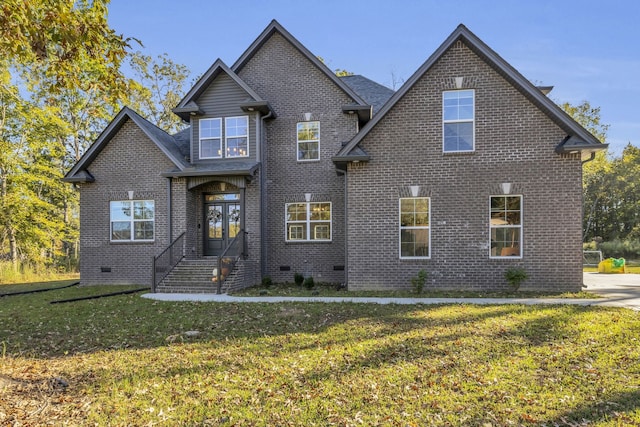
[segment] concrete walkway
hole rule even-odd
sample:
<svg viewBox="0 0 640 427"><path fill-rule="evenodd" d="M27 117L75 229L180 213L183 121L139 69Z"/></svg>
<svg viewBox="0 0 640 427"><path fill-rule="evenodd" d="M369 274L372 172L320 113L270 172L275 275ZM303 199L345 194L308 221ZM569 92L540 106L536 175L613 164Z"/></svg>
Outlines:
<svg viewBox="0 0 640 427"><path fill-rule="evenodd" d="M640 275L634 274L612 274L584 273L584 280L585 290L600 296L602 298L588 299L556 298L392 298L350 297L346 292L345 296L335 297L280 297L276 296L254 297L243 297L226 295L206 294L186 294L150 293L141 295L145 298L162 301L190 301L232 303L268 303L291 302L357 303L398 304L520 304L528 305L541 304L556 305L560 304L569 305L622 307L640 311Z"/></svg>

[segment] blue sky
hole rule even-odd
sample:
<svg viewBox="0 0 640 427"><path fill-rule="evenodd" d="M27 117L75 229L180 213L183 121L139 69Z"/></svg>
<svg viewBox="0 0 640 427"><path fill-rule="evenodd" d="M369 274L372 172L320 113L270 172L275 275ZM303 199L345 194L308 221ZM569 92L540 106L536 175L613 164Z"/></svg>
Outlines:
<svg viewBox="0 0 640 427"><path fill-rule="evenodd" d="M611 152L618 155L628 142L640 147L640 106L634 102L640 99L640 2L636 0L540 0L530 1L486 0L348 0L243 0L110 0L109 23L116 32L143 41L143 53L154 56L167 53L173 61L188 66L194 77L204 73L218 57L230 66L273 19L277 20L295 37L316 55L323 57L330 68L345 69L391 87L393 83L408 78L461 22L532 82L555 87L549 96L556 101L577 104L584 100L601 109L602 122L610 125L607 137Z"/></svg>

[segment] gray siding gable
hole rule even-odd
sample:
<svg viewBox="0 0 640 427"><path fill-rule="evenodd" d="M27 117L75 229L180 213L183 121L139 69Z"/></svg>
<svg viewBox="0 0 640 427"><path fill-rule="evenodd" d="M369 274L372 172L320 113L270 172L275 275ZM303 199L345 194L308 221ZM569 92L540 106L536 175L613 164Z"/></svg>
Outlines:
<svg viewBox="0 0 640 427"><path fill-rule="evenodd" d="M249 158L255 158L256 146L256 128L255 121L256 113L245 112L241 106L249 99L255 99L238 81L227 74L222 73L217 75L215 79L209 82L207 86L195 100L202 114L191 118L191 138L192 142L191 147L191 163L204 162L226 162L231 159L212 159L200 160L199 155L199 135L200 129L199 122L202 119L213 118L222 118L223 130L225 127L224 118L229 117L247 116L249 125L248 134ZM223 147L224 145L224 134L223 136Z"/></svg>
<svg viewBox="0 0 640 427"><path fill-rule="evenodd" d="M199 100L203 93L207 91L212 83L221 75L225 75L233 81L241 90L245 92L245 99L242 101L254 104L266 104L269 110L268 104L260 98L260 96L250 87L221 60L217 59L172 111L186 121L190 120L192 114L200 115L198 114L206 113L199 104Z"/></svg>

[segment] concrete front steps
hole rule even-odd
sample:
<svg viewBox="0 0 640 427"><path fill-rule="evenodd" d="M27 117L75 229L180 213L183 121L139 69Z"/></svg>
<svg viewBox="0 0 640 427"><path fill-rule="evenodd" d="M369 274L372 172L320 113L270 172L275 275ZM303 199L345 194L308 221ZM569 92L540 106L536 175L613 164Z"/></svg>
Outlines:
<svg viewBox="0 0 640 427"><path fill-rule="evenodd" d="M217 266L217 258L211 257L212 258L194 259L183 259L160 283L156 288L156 293L217 293L217 283L213 281L213 271ZM259 280L257 263L240 258L237 261L233 269L223 282L221 290L222 294L255 285Z"/></svg>
<svg viewBox="0 0 640 427"><path fill-rule="evenodd" d="M217 293L217 283L212 281L213 275L213 270L217 265L217 258L194 259L183 259L156 287L156 293Z"/></svg>

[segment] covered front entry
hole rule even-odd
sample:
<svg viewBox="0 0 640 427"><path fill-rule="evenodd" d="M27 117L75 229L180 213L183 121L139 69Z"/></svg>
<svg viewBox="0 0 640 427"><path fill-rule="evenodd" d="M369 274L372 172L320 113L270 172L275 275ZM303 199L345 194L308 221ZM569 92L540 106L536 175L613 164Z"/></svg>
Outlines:
<svg viewBox="0 0 640 427"><path fill-rule="evenodd" d="M203 202L204 220L203 251L205 256L220 256L242 229L242 218L240 192L237 193L227 193L205 194ZM234 253L228 253L228 255L239 255Z"/></svg>

